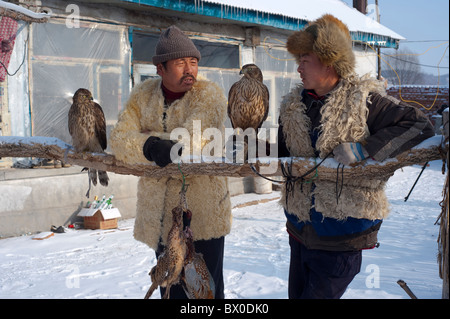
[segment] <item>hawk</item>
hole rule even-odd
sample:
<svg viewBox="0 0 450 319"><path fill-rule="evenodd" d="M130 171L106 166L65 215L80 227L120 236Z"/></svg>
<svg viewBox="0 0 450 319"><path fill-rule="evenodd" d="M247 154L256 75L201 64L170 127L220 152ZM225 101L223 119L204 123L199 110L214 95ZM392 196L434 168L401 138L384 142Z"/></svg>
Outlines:
<svg viewBox="0 0 450 319"><path fill-rule="evenodd" d="M106 125L104 113L100 105L94 102L91 92L85 88L80 88L75 93L73 97L73 103L70 108L68 116L68 124L69 132L72 138L72 144L76 152L94 152L101 153L107 148ZM105 171L98 170L98 178L101 185L108 186L109 177ZM97 183L97 170L92 168L83 168L83 170L88 170L89 181L96 185ZM89 197L89 189L86 196Z"/></svg>
<svg viewBox="0 0 450 319"><path fill-rule="evenodd" d="M239 81L233 84L229 91L228 98L228 115L234 129L239 128L245 131L248 128L253 128L256 133L268 116L269 104L269 92L267 88L263 83L263 76L259 67L254 64L245 64L239 73L244 75Z"/></svg>

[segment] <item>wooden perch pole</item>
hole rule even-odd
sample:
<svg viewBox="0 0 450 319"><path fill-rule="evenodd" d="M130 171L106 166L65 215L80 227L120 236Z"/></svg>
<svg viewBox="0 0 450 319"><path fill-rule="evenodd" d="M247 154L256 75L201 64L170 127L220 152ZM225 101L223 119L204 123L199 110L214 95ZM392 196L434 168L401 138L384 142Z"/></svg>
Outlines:
<svg viewBox="0 0 450 319"><path fill-rule="evenodd" d="M180 176L178 165L173 163L161 168L151 162L147 163L130 165L117 160L113 155L97 153L75 153L71 146L56 138L38 137L0 137L0 157L34 157L60 160L64 163L103 170L125 175L130 175L151 177L174 176ZM344 180L360 177L386 180L399 168L429 161L441 159L442 148L439 137L433 137L420 145L398 156L394 159L389 159L381 163L371 160L365 161L355 166L343 168ZM181 163L182 170L185 175L201 175L238 177L255 176L250 164L227 163L223 160L218 162L188 163ZM310 158L294 157L296 158L275 158L265 161L257 161L253 165L263 176L281 176L281 166L292 162L292 174L299 177L315 167L315 160ZM316 169L320 179L334 181L336 176L337 161L329 157ZM270 161L275 169L267 170Z"/></svg>
<svg viewBox="0 0 450 319"><path fill-rule="evenodd" d="M400 279L400 280L397 281L397 282L405 291L411 299L417 299L417 297L415 295L404 281Z"/></svg>

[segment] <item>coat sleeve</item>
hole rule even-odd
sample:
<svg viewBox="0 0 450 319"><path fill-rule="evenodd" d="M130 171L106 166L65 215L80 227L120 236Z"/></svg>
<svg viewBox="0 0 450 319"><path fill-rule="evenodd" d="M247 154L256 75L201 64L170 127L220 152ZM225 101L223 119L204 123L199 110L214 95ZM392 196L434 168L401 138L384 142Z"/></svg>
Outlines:
<svg viewBox="0 0 450 319"><path fill-rule="evenodd" d="M431 123L425 114L417 108L414 107L390 97L377 94L372 94L367 101L367 105L369 109L369 114L367 122L370 133L370 136L366 139L366 143L365 147L371 157L378 161L382 161L388 158L394 157L399 154L410 149L426 139L434 136L434 129Z"/></svg>

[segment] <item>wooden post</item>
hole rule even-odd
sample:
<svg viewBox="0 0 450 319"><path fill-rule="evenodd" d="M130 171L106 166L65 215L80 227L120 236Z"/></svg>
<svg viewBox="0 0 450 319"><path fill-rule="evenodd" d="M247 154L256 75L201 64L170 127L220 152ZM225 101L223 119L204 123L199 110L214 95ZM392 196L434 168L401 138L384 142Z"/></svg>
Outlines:
<svg viewBox="0 0 450 319"><path fill-rule="evenodd" d="M403 280L398 280L397 282L405 291L410 297L412 299L417 299L417 297L415 295Z"/></svg>
<svg viewBox="0 0 450 319"><path fill-rule="evenodd" d="M449 299L449 185L449 153L447 148L446 159L447 157L447 174L446 181L443 192L444 196L442 203L442 209L440 219L440 232L438 240L440 259L440 275L443 280L442 295L442 299ZM442 113L443 117L443 133L445 137L447 144L449 140L449 110L448 108Z"/></svg>

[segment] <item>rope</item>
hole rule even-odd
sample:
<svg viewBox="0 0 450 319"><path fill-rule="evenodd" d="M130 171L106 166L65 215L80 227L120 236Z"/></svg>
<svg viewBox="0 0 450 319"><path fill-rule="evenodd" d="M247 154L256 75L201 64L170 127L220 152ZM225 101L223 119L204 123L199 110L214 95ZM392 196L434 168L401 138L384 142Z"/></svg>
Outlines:
<svg viewBox="0 0 450 319"><path fill-rule="evenodd" d="M181 169L181 161L179 161L178 164L178 170L180 171L182 178L182 186L180 192L180 206L183 207L183 205L185 209L189 209L188 208L186 197L186 194L188 186L189 186L186 182L185 176Z"/></svg>
<svg viewBox="0 0 450 319"><path fill-rule="evenodd" d="M283 176L283 177L288 178L291 182L295 182L300 179L305 179L303 178L315 171L315 175L310 179L304 182L305 183L310 183L315 179L318 177L318 172L317 170L320 165L332 154L332 151L326 155L321 161L312 168L302 175L295 178L292 174L292 159L291 157L291 162L290 164L286 163L288 167L286 168L282 165L281 164L281 169ZM269 178L259 173L256 169L253 164L249 164L253 172L260 177L261 177L267 180L278 183L286 183L287 181L282 182L275 180ZM315 157L315 164L317 159Z"/></svg>
<svg viewBox="0 0 450 319"><path fill-rule="evenodd" d="M341 195L343 189L344 179L344 164L342 164L341 173L341 181L340 190L338 185L339 179L339 170L341 163L338 163L338 165L336 175L336 204L340 203L339 202L339 199Z"/></svg>
<svg viewBox="0 0 450 319"><path fill-rule="evenodd" d="M292 157L290 164L286 162L287 166L281 165L281 169L283 176L286 180L281 183L286 185L286 206L288 206L288 202L289 194L293 192L296 183L299 179L301 182L301 191L303 191L303 184L312 183L318 176L318 167L334 152L330 151L319 163L316 163L316 157L315 160L316 165L301 176L295 177L292 174ZM253 172L259 176L265 179L273 182L280 183L280 182L269 178L259 173L252 164L250 166ZM316 172L314 176L308 180L304 180L305 177L312 173L312 172Z"/></svg>

